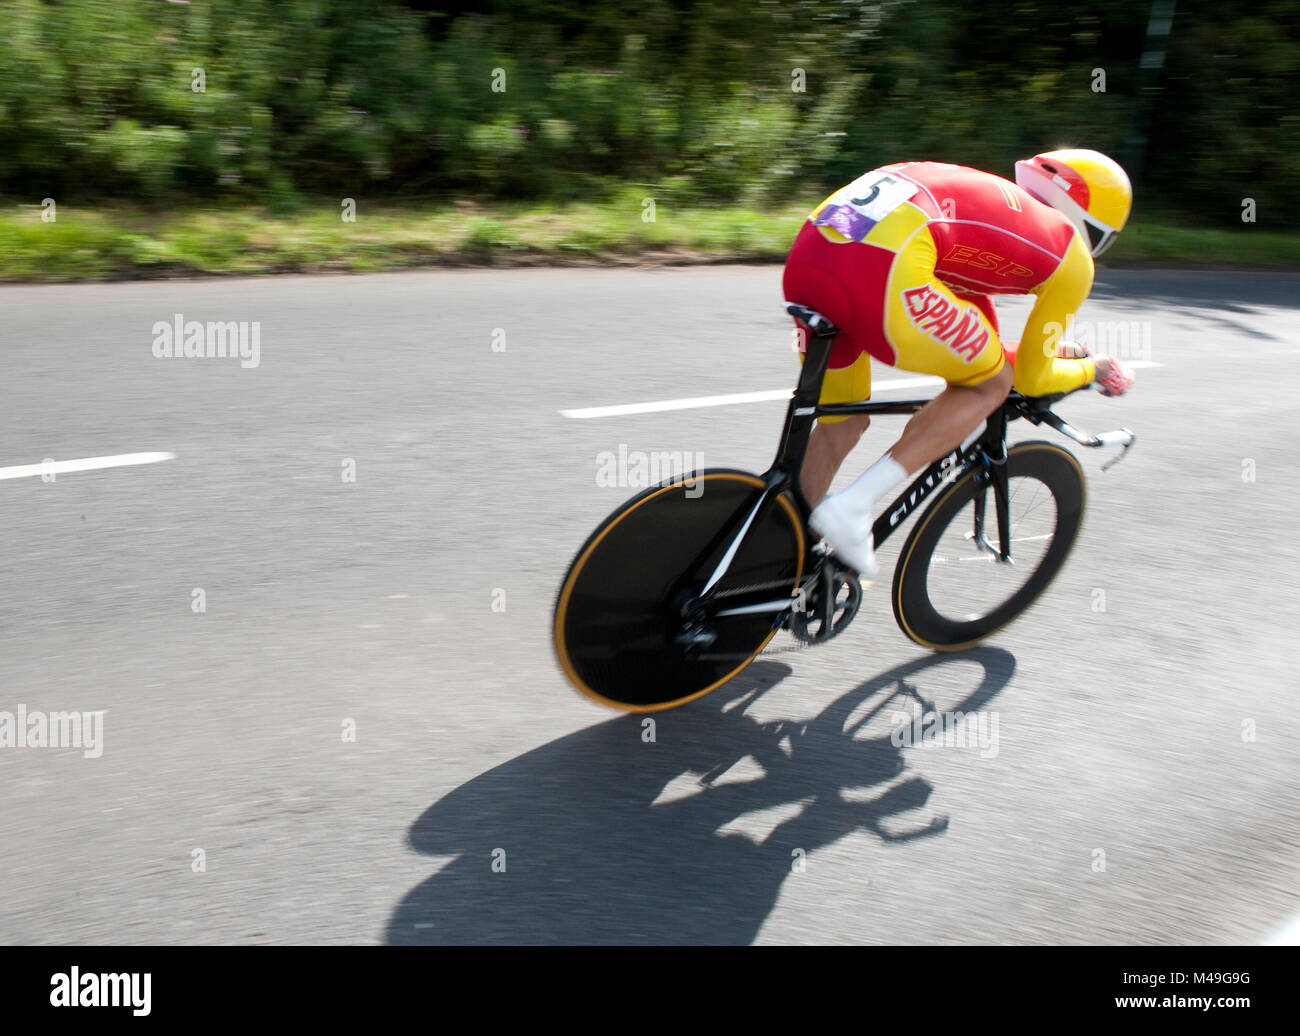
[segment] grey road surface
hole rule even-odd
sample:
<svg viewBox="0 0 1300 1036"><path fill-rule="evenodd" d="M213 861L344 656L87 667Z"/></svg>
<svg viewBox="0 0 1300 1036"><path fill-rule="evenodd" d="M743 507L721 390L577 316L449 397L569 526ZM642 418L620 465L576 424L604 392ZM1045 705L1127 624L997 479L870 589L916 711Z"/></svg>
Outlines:
<svg viewBox="0 0 1300 1036"><path fill-rule="evenodd" d="M574 420L560 410L790 388L797 372L776 266L639 270L551 269L0 288L0 468L162 450L173 461L0 480L0 716L104 711L98 747L0 747L0 941L7 943L1230 943L1263 941L1300 910L1300 714L1296 674L1300 275L1104 270L1079 319L1147 363L1128 398L1072 397L1061 412L1089 431L1132 426L1138 447L1105 474L1098 452L1077 449L1090 483L1081 542L1051 592L1022 619L966 655L931 655L896 629L883 578L843 637L816 649L766 658L714 695L646 722L579 697L560 676L549 641L554 592L586 533L638 487L632 466L608 484L608 457L679 451L692 464L765 470L785 407L779 400ZM259 322L259 359L155 357L155 324L181 320ZM976 716L967 743L897 745L893 736L917 697ZM836 482L844 485L885 449L903 420L879 419ZM877 367L878 395L892 393L906 372ZM1017 332L1028 307L1003 306L1004 329ZM881 550L887 574L899 545Z"/></svg>

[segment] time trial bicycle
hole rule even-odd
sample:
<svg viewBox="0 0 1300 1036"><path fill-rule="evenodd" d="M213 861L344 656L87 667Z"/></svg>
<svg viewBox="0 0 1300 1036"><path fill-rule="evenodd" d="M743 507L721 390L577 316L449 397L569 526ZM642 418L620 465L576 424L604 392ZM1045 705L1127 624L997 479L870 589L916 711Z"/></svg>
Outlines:
<svg viewBox="0 0 1300 1036"><path fill-rule="evenodd" d="M819 416L911 414L922 408L929 398L821 404L820 390L837 327L807 306L785 305L807 335L804 365L790 401L775 460L762 476L725 467L685 473L645 489L608 516L579 549L561 585L554 610L553 641L560 667L578 690L603 704L640 713L672 708L704 695L741 672L784 629L800 646L821 643L843 632L860 608L863 587L857 573L843 564L806 525L810 511L797 482L813 423ZM1059 572L1076 540L1085 508L1085 478L1076 457L1057 443L1030 440L1007 447L1007 428L1015 419L1045 425L1084 447L1123 446L1103 471L1125 455L1136 439L1128 428L1090 436L1069 425L1051 408L1069 393L1031 398L1012 392L964 443L923 470L873 523L877 549L915 512L920 511L894 569L891 602L902 632L921 646L952 652L972 646L1025 612Z"/></svg>

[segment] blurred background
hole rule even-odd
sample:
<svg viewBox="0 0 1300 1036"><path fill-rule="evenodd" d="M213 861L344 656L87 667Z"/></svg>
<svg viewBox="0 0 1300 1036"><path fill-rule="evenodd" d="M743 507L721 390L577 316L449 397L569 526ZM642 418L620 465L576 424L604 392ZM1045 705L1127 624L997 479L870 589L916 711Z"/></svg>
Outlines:
<svg viewBox="0 0 1300 1036"><path fill-rule="evenodd" d="M868 168L909 157L955 161L1010 175L1014 160L1057 146L1090 146L1121 159L1138 183L1135 225L1148 231L1123 237L1112 257L1203 258L1205 238L1176 238L1180 227L1279 231L1300 226L1295 158L1300 152L1300 7L1288 0L1229 6L1207 0L979 5L953 0L759 0L744 4L682 0L520 0L439 4L397 0L58 0L12 0L0 36L0 194L9 235L0 274L19 277L311 269L315 263L361 269L435 261L678 249L780 259L806 207ZM30 226L44 200L94 211L74 227L38 236ZM372 217L364 240L337 227L343 197ZM690 226L660 226L665 210L697 212ZM212 208L227 214L219 224L177 218ZM1289 244L1272 241L1275 258L1290 259ZM646 197L656 200L655 220L643 218Z"/></svg>

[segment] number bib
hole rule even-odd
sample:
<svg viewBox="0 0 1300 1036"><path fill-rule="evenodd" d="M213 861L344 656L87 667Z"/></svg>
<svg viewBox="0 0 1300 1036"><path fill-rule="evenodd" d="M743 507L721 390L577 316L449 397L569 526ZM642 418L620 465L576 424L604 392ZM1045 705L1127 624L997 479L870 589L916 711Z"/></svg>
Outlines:
<svg viewBox="0 0 1300 1036"><path fill-rule="evenodd" d="M833 194L812 221L816 226L827 226L860 243L884 217L916 194L920 188L917 184L873 169Z"/></svg>

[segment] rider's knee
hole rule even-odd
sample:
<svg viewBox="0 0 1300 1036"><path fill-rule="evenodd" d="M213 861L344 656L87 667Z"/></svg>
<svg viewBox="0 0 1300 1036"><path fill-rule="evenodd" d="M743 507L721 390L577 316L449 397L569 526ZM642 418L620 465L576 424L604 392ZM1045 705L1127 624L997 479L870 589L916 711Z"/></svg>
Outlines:
<svg viewBox="0 0 1300 1036"><path fill-rule="evenodd" d="M856 444L870 424L870 416L866 415L851 415L844 423L847 427L845 433L847 438L851 439L852 443Z"/></svg>
<svg viewBox="0 0 1300 1036"><path fill-rule="evenodd" d="M1014 367L1009 363L1004 363L998 372L980 384L985 387L988 394L1004 397L1010 392L1014 379Z"/></svg>

